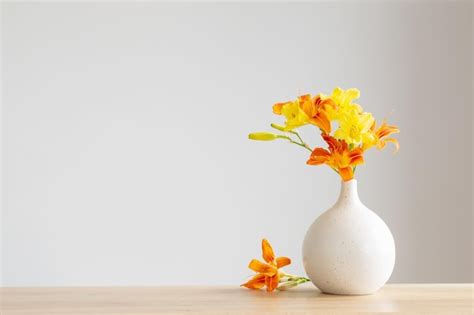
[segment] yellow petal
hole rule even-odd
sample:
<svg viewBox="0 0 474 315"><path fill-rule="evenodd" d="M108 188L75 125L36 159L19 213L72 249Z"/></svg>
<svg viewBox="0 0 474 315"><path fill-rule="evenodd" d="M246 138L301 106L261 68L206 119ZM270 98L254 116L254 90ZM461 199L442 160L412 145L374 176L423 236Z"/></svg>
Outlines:
<svg viewBox="0 0 474 315"><path fill-rule="evenodd" d="M358 104L352 103L351 105L353 109L354 110L358 113L362 113L363 111L362 107Z"/></svg>
<svg viewBox="0 0 474 315"><path fill-rule="evenodd" d="M345 140L346 136L346 134L342 128L338 128L335 132L334 134L334 138L339 139Z"/></svg>
<svg viewBox="0 0 474 315"><path fill-rule="evenodd" d="M339 103L341 97L343 93L343 90L339 87L337 87L333 90L332 97L336 102L337 103Z"/></svg>
<svg viewBox="0 0 474 315"><path fill-rule="evenodd" d="M360 92L358 89L353 88L346 90L344 93L343 99L341 103L342 103L345 105L351 104L352 100L359 98L360 94Z"/></svg>
<svg viewBox="0 0 474 315"><path fill-rule="evenodd" d="M371 131L367 132L362 135L362 142L364 150L366 150L375 144L377 140L373 132Z"/></svg>
<svg viewBox="0 0 474 315"><path fill-rule="evenodd" d="M369 131L375 121L375 120L372 114L367 112L360 115L360 119L359 122L362 128L361 127L361 132L364 133Z"/></svg>

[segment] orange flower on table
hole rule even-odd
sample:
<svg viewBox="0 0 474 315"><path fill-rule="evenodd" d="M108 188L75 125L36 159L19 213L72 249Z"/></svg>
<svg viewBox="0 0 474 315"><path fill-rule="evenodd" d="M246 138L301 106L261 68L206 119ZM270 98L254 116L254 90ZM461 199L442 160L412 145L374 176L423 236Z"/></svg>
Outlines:
<svg viewBox="0 0 474 315"><path fill-rule="evenodd" d="M252 259L248 267L252 270L258 273L247 282L241 285L250 289L260 289L266 286L267 291L271 291L275 290L278 286L280 279L281 273L278 269L290 264L291 262L290 258L286 257L276 257L272 248L269 242L265 238L262 241L262 256L265 262L265 263L260 261L256 259Z"/></svg>
<svg viewBox="0 0 474 315"><path fill-rule="evenodd" d="M338 172L344 181L348 181L354 177L354 166L364 163L363 156L363 150L359 147L351 149L344 140L339 140L331 136L323 134L322 136L328 145L328 150L321 148L315 148L311 154L307 164L312 165L317 165L326 164Z"/></svg>
<svg viewBox="0 0 474 315"><path fill-rule="evenodd" d="M288 274L279 269L292 263L289 257L276 257L270 244L266 239L262 239L262 255L265 262L262 262L256 259L252 259L248 267L258 273L241 286L251 289L259 290L265 287L268 292L274 291L275 289L282 290L287 290L303 283L310 281L308 278Z"/></svg>

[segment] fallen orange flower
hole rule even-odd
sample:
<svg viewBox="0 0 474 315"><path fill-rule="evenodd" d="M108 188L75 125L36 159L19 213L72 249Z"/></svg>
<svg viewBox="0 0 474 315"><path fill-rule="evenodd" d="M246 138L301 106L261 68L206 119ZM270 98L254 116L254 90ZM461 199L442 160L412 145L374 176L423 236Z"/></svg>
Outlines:
<svg viewBox="0 0 474 315"><path fill-rule="evenodd" d="M329 150L321 148L315 148L306 164L313 165L327 164L337 172L338 172L344 181L348 181L354 177L354 166L364 163L363 156L363 150L359 147L352 149L351 150L344 140L338 140L331 136L323 134L322 137L327 142Z"/></svg>
<svg viewBox="0 0 474 315"><path fill-rule="evenodd" d="M262 256L265 262L262 262L256 259L252 259L248 267L257 273L257 275L253 276L250 280L240 286L242 286L251 289L260 289L265 287L268 292L274 291L278 286L280 282L288 284L291 282L292 286L294 286L310 280L306 278L290 275L283 272L280 268L291 264L291 259L287 257L276 257L270 244L266 239L262 239ZM285 281L281 279L286 278ZM290 287L287 284L286 287Z"/></svg>

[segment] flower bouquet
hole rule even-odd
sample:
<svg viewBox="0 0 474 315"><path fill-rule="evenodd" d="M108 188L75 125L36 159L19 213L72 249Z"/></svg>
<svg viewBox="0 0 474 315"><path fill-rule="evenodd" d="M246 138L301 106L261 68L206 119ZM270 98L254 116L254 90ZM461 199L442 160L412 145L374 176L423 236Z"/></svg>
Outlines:
<svg viewBox="0 0 474 315"><path fill-rule="evenodd" d="M399 147L397 139L387 137L400 131L395 125L389 125L384 121L378 128L372 113L364 112L361 106L353 102L361 93L356 89L349 89L345 91L336 87L330 97L320 93L313 97L309 95L300 96L296 100L275 104L272 111L278 115L282 115L286 118L284 126L271 123L271 127L282 132L278 134L267 132L257 132L249 134L249 139L255 140L266 141L281 139L297 145L311 152L306 164L313 165L326 164L338 173L345 182L353 178L356 167L364 162L363 155L367 150L373 147L383 149L388 141L394 143L397 151ZM320 129L322 139L328 144L327 149L319 147L312 149L301 137L297 129L306 125L312 125ZM338 128L332 128L332 123L338 123Z"/></svg>

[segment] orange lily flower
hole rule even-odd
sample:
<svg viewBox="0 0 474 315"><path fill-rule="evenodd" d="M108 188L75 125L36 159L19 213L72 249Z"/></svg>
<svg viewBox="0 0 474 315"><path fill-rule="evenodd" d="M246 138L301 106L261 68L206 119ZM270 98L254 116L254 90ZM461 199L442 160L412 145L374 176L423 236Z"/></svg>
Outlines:
<svg viewBox="0 0 474 315"><path fill-rule="evenodd" d="M384 121L377 131L375 133L377 140L378 138L377 144L377 148L380 149L384 148L386 144L386 142L393 142L396 148L395 152L399 151L399 144L397 139L393 138L389 138L383 139L386 137L390 135L395 133L399 133L400 131L397 126L393 125L389 125ZM374 127L375 129L375 124Z"/></svg>
<svg viewBox="0 0 474 315"><path fill-rule="evenodd" d="M326 111L326 106L329 106L335 109L337 105L330 97L324 97L320 94L319 94L312 98L310 94L306 94L298 97L296 102L300 108L307 118L308 122L320 128L323 133L328 134L331 132L331 125L330 120ZM278 103L273 106L273 112L278 115L282 115L282 108L287 105L292 104L292 102L286 102L282 103Z"/></svg>
<svg viewBox="0 0 474 315"><path fill-rule="evenodd" d="M349 147L344 140L340 140L328 135L322 134L323 139L327 142L329 150L321 148L315 148L307 162L308 165L315 165L326 164L338 172L344 181L348 181L354 177L354 166L364 163L363 156L363 150L359 147L350 150Z"/></svg>
<svg viewBox="0 0 474 315"><path fill-rule="evenodd" d="M334 108L338 105L329 97L323 97L320 93L313 98L309 95L300 96L299 99L301 106L303 110L310 118L310 122L320 128L323 133L328 134L331 132L331 125L330 120L326 111L326 106L330 106Z"/></svg>
<svg viewBox="0 0 474 315"><path fill-rule="evenodd" d="M269 292L274 291L278 286L281 276L286 275L279 270L279 269L290 264L291 262L290 258L286 257L276 257L272 248L269 242L265 239L262 240L262 255L265 263L260 261L256 259L251 260L248 267L252 270L258 273L248 281L241 285L247 288L252 289L260 289L266 286L266 290Z"/></svg>
<svg viewBox="0 0 474 315"><path fill-rule="evenodd" d="M385 120L380 127L376 130L376 123L372 124L371 130L375 136L373 141L367 144L364 144L363 149L365 150L369 148L375 144L379 150L384 148L387 142L392 142L395 146L395 152L399 151L399 144L397 139L393 138L385 138L392 134L399 133L400 131L397 126L393 125L388 125Z"/></svg>

